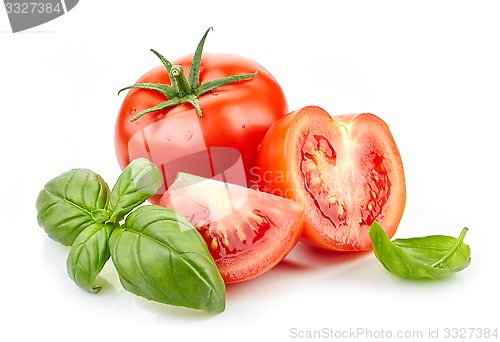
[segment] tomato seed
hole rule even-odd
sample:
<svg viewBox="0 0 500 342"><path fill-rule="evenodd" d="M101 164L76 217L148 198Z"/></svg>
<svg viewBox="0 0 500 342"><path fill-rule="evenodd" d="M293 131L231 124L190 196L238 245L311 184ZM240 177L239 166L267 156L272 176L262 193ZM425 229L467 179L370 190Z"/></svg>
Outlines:
<svg viewBox="0 0 500 342"><path fill-rule="evenodd" d="M251 218L258 224L256 225L262 225L264 222L264 218L261 216L257 214L252 211L250 214ZM253 229L255 228L251 225L249 226L252 226L252 230Z"/></svg>
<svg viewBox="0 0 500 342"><path fill-rule="evenodd" d="M305 171L309 171L316 170L317 168L317 166L315 162L311 160L307 160L305 163Z"/></svg>
<svg viewBox="0 0 500 342"><path fill-rule="evenodd" d="M243 231L241 227L242 226L240 226L236 227L236 229L237 235L241 242L246 241L247 238L245 233Z"/></svg>
<svg viewBox="0 0 500 342"><path fill-rule="evenodd" d="M329 196L331 197L328 197L328 201L330 205L334 205L337 204L337 197L333 196Z"/></svg>
<svg viewBox="0 0 500 342"><path fill-rule="evenodd" d="M316 176L310 179L310 186L314 188L319 187L317 186L321 185L321 181L320 177Z"/></svg>
<svg viewBox="0 0 500 342"><path fill-rule="evenodd" d="M339 205L338 211L338 215L339 217L343 215L344 213L344 207L341 205Z"/></svg>
<svg viewBox="0 0 500 342"><path fill-rule="evenodd" d="M303 150L306 154L307 153L313 154L315 151L314 145L310 142L308 142L304 145Z"/></svg>
<svg viewBox="0 0 500 342"><path fill-rule="evenodd" d="M214 237L213 236L210 247L214 250L217 250L218 244L217 239Z"/></svg>

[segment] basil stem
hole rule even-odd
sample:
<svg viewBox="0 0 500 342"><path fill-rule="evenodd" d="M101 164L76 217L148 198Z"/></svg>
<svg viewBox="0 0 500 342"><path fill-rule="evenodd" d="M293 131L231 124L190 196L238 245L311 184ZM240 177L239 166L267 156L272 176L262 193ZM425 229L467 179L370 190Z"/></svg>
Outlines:
<svg viewBox="0 0 500 342"><path fill-rule="evenodd" d="M450 236L436 235L415 238L390 240L384 230L376 220L372 225L369 234L372 242L375 255L384 267L392 273L402 278L413 279L437 279L447 277L466 268L471 262L470 251L470 247L463 242L468 229L464 227L458 239Z"/></svg>
<svg viewBox="0 0 500 342"><path fill-rule="evenodd" d="M224 311L225 305L225 285L202 237L186 218L174 211L156 205L141 206L127 216L123 226L114 230L110 239L110 248L112 260L119 275L121 283L126 290L150 300L168 304L187 307L217 313Z"/></svg>

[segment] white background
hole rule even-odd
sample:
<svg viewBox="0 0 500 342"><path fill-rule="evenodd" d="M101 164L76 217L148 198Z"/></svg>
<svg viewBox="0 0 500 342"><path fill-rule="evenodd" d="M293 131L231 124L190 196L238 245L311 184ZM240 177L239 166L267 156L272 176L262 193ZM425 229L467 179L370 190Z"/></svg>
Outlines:
<svg viewBox="0 0 500 342"><path fill-rule="evenodd" d="M1 186L0 305L5 317L0 324L0 341L47 340L55 341L108 340L202 341L282 341L295 340L290 329L307 330L331 329L341 331L363 327L375 331L421 330L426 338L429 329L500 328L498 319L499 293L499 158L500 30L498 1L283 1L182 1L83 1L61 18L22 33L12 34L4 8L0 6L0 110ZM384 270L372 254L330 254L299 245L280 265L261 277L227 288L227 311L217 316L150 302L124 291L110 262L102 272L103 291L93 296L77 287L66 274L65 263L69 249L50 240L36 222L35 200L39 190L52 178L74 167L91 168L112 184L119 175L113 144L114 121L124 95L117 96L117 89L135 83L136 79L159 62L149 49L155 48L172 60L192 52L207 27L212 26L204 51L240 54L258 61L275 76L287 95L291 111L310 104L319 105L331 113L373 112L388 122L402 154L407 178L408 201L396 238L435 234L458 235L464 225L470 229L466 239L472 250L472 266L450 279L436 282L413 282L400 280Z"/></svg>

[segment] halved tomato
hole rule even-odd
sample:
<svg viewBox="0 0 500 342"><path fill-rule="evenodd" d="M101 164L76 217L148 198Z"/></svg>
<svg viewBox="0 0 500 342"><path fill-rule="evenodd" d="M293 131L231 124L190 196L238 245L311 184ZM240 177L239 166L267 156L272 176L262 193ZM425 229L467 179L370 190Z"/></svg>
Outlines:
<svg viewBox="0 0 500 342"><path fill-rule="evenodd" d="M175 181L160 200L159 204L183 214L198 230L206 242L210 252L215 261L225 283L237 283L258 276L271 269L289 253L299 240L303 229L304 205L288 199L240 186L183 173L179 173Z"/></svg>
<svg viewBox="0 0 500 342"><path fill-rule="evenodd" d="M383 120L372 114L345 115L332 117L320 107L310 106L291 113L277 121L267 133L261 145L258 160L259 187L261 190L298 201L306 205L305 224L303 241L326 249L342 251L352 251L367 250L372 248L368 232L373 221L377 220L384 228L390 238L394 234L402 216L406 200L406 186L401 156L388 126Z"/></svg>

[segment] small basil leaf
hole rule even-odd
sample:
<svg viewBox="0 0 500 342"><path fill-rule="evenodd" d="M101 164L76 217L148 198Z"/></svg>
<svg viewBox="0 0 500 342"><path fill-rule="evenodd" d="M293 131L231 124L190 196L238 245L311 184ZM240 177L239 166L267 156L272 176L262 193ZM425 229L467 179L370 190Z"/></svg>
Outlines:
<svg viewBox="0 0 500 342"><path fill-rule="evenodd" d="M464 228L458 239L453 237L439 235L435 235L424 237L405 239L398 239L391 241L379 223L375 221L372 225L369 233L373 246L374 252L377 258L388 271L402 278L415 279L437 279L447 277L466 268L470 263L470 247L462 241L468 229Z"/></svg>
<svg viewBox="0 0 500 342"><path fill-rule="evenodd" d="M74 169L64 173L48 182L41 191L38 196L36 203L38 224L45 230L49 237L59 242L64 245L71 245L80 232L95 222L92 212L104 208L107 202L109 190L108 186L100 176L91 170L83 169Z"/></svg>
<svg viewBox="0 0 500 342"><path fill-rule="evenodd" d="M100 290L100 286L94 286L95 279L102 269L110 256L108 245L109 238L115 226L96 222L89 226L78 235L73 244L67 260L67 270L70 277L82 288L90 292L95 293Z"/></svg>
<svg viewBox="0 0 500 342"><path fill-rule="evenodd" d="M119 177L111 192L107 208L111 213L110 217L108 222L118 222L122 220L126 214L130 212L135 207L141 204L157 192L163 182L163 177L161 172L155 164L144 158L139 158L132 161L123 171Z"/></svg>
<svg viewBox="0 0 500 342"><path fill-rule="evenodd" d="M110 214L109 211L108 211L104 209L96 209L92 211L91 210L91 214L94 220L94 221L102 223L106 222L109 218Z"/></svg>
<svg viewBox="0 0 500 342"><path fill-rule="evenodd" d="M180 214L166 208L154 205L146 205L138 208L128 215L123 226L114 230L110 239L110 246L111 256L123 287L130 292L148 299L163 303L203 310L210 312L222 312L225 307L225 285L202 237L192 225Z"/></svg>

